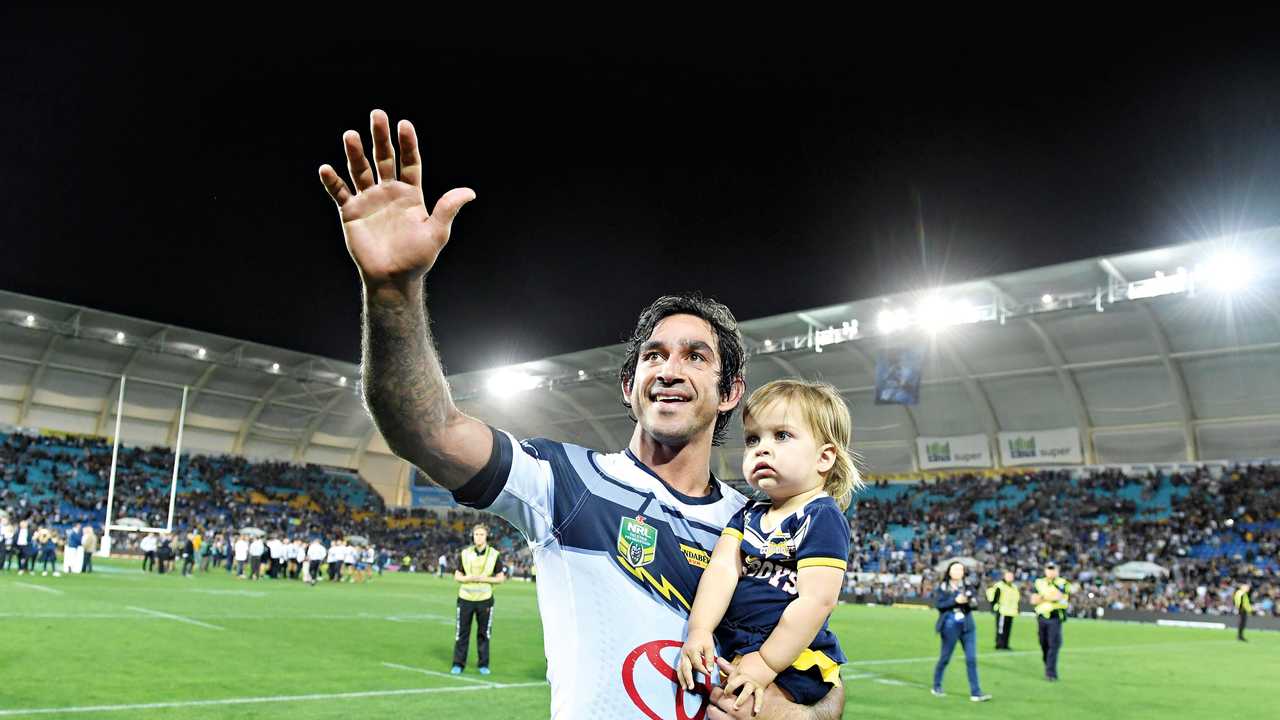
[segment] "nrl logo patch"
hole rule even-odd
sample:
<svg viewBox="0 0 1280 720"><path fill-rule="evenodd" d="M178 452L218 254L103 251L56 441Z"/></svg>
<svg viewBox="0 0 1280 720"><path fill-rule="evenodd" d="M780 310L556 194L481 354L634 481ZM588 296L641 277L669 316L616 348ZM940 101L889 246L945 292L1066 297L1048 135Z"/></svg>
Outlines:
<svg viewBox="0 0 1280 720"><path fill-rule="evenodd" d="M622 517L617 540L617 548L619 553L633 567L640 567L652 563L655 559L658 534L657 528L646 524L643 515L639 515L635 518Z"/></svg>

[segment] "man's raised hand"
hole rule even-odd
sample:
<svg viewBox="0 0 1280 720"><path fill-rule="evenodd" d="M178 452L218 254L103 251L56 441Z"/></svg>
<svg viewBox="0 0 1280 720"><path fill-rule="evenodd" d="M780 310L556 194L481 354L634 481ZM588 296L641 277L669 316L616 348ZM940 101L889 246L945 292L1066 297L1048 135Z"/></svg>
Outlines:
<svg viewBox="0 0 1280 720"><path fill-rule="evenodd" d="M475 198L475 193L467 188L456 188L443 195L428 214L422 192L422 162L414 129L410 121L402 120L398 125L400 152L400 180L395 179L397 164L387 114L375 109L371 114L374 165L370 166L358 131L350 130L343 134L343 142L354 193L332 166L325 164L319 168L320 180L339 209L347 247L359 270L366 287L404 286L421 278L433 265L449 238L451 225L461 207Z"/></svg>

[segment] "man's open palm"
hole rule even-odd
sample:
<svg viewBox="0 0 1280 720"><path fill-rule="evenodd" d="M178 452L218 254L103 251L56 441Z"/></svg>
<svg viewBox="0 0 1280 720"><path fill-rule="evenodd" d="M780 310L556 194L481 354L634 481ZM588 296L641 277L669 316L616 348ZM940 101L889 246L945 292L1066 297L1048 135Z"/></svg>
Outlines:
<svg viewBox="0 0 1280 720"><path fill-rule="evenodd" d="M428 214L422 193L422 163L413 126L405 119L398 124L400 151L400 180L396 179L397 164L387 115L379 109L371 113L374 165L368 162L359 133L350 129L342 136L350 177L356 189L354 193L330 165L322 165L319 172L321 181L339 209L348 250L356 263L366 284L377 284L415 280L430 270L449 238L452 222L463 205L475 198L475 192L466 188L457 188L443 195Z"/></svg>

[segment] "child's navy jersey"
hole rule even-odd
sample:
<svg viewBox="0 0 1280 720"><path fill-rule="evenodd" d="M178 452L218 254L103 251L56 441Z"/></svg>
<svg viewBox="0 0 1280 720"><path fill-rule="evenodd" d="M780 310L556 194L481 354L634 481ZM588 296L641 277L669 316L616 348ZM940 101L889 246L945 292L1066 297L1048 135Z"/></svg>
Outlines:
<svg viewBox="0 0 1280 720"><path fill-rule="evenodd" d="M769 633L778 624L787 605L798 596L798 569L816 566L834 567L843 571L846 567L850 541L850 525L834 499L822 494L767 532L763 526L765 516L772 506L768 501L750 503L735 514L722 533L739 539L743 562L743 575L739 579L723 622L740 629ZM825 621L816 641L830 634Z"/></svg>
<svg viewBox="0 0 1280 720"><path fill-rule="evenodd" d="M715 634L721 655L730 659L758 651L778 624L788 604L798 596L798 570L818 566L846 569L850 538L849 523L832 498L822 494L766 532L762 523L772 504L765 502L750 503L735 514L722 534L738 539L744 568L725 615ZM841 683L839 675L840 665L847 661L826 619L810 644L790 666L777 675L775 682L798 703L812 705Z"/></svg>

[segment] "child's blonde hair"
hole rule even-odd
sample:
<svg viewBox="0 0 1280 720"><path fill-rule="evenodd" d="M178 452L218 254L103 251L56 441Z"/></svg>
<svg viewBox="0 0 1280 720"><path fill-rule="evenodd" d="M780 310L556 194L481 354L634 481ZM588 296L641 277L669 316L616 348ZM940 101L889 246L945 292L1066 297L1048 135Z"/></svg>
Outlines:
<svg viewBox="0 0 1280 720"><path fill-rule="evenodd" d="M834 387L828 383L791 379L782 379L770 382L754 391L746 401L743 410L744 424L749 417L776 402L786 402L789 407L799 409L807 426L813 433L818 444L832 444L835 449L835 460L833 466L824 476L823 488L839 505L842 510L847 509L854 493L863 488L864 484L856 467L850 448L852 437L852 420L846 403Z"/></svg>

